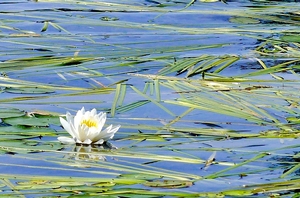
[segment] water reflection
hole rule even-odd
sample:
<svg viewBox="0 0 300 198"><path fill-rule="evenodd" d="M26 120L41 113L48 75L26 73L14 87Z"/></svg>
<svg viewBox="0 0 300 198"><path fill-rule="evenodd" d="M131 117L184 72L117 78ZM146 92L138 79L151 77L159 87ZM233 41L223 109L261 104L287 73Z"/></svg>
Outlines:
<svg viewBox="0 0 300 198"><path fill-rule="evenodd" d="M68 153L65 157L65 158L72 159L79 161L97 161L101 160L102 161L106 161L106 159L105 155L102 154L105 153L109 150L114 149L118 149L113 144L106 142L105 144L99 145L92 145L76 144L75 146L71 147L70 148L71 152Z"/></svg>

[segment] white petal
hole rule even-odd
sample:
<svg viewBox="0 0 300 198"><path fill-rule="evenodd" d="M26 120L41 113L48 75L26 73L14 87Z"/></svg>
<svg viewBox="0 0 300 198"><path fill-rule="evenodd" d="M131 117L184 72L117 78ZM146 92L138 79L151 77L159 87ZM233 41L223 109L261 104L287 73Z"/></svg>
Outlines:
<svg viewBox="0 0 300 198"><path fill-rule="evenodd" d="M88 127L85 125L79 125L77 129L78 135L77 139L83 142L84 141L87 139L88 139L87 133L88 134L89 127Z"/></svg>
<svg viewBox="0 0 300 198"><path fill-rule="evenodd" d="M74 135L76 136L76 131L74 127L74 116L72 115L68 112L66 114L67 121L66 119L67 123L68 122L71 129Z"/></svg>
<svg viewBox="0 0 300 198"><path fill-rule="evenodd" d="M66 114L66 118L67 122L70 122L68 123L72 122L73 124L74 118L73 114L72 116L68 111Z"/></svg>
<svg viewBox="0 0 300 198"><path fill-rule="evenodd" d="M118 131L121 126L122 125L115 125L117 126L113 126L110 131L109 133L114 133L114 134Z"/></svg>
<svg viewBox="0 0 300 198"><path fill-rule="evenodd" d="M122 125L115 125L117 126L113 126L109 128L105 129L106 130L110 130L105 133L107 134L104 138L105 142L106 141L113 138L115 134L119 129L121 126Z"/></svg>
<svg viewBox="0 0 300 198"><path fill-rule="evenodd" d="M94 107L91 112L91 116L94 116L92 117L96 116L97 112L97 111Z"/></svg>
<svg viewBox="0 0 300 198"><path fill-rule="evenodd" d="M83 142L81 141L76 138L74 138L74 141L77 143L81 144Z"/></svg>
<svg viewBox="0 0 300 198"><path fill-rule="evenodd" d="M64 119L61 117L60 118L60 122L65 130L70 134L73 138L76 137L74 133L73 128L70 124L71 123L69 123Z"/></svg>
<svg viewBox="0 0 300 198"><path fill-rule="evenodd" d="M84 119L89 119L91 116L91 112L90 111L86 111L83 115Z"/></svg>
<svg viewBox="0 0 300 198"><path fill-rule="evenodd" d="M87 139L83 141L82 144L91 144L93 142L89 139Z"/></svg>
<svg viewBox="0 0 300 198"><path fill-rule="evenodd" d="M96 139L106 141L113 138L114 135L118 130L121 126L122 125L113 126L111 125L109 126L96 137Z"/></svg>
<svg viewBox="0 0 300 198"><path fill-rule="evenodd" d="M76 116L74 118L74 123L75 129L79 124L80 126L80 124L83 119L83 115L82 110L79 110L76 114Z"/></svg>
<svg viewBox="0 0 300 198"><path fill-rule="evenodd" d="M111 124L110 126L105 129L105 130L100 132L94 139L95 142L101 140L105 141L108 140L111 135L107 133L110 129L112 126Z"/></svg>
<svg viewBox="0 0 300 198"><path fill-rule="evenodd" d="M101 139L100 140L92 144L103 144L105 142L103 141L105 140Z"/></svg>
<svg viewBox="0 0 300 198"><path fill-rule="evenodd" d="M98 128L99 133L102 129L106 121L106 113L100 112L97 116Z"/></svg>
<svg viewBox="0 0 300 198"><path fill-rule="evenodd" d="M93 142L99 140L95 138L100 134L98 133L102 132L100 131L96 128L95 127L91 127L90 129L89 127L87 134L87 138L93 141Z"/></svg>
<svg viewBox="0 0 300 198"><path fill-rule="evenodd" d="M81 110L78 110L83 114L85 114L85 108L83 106Z"/></svg>
<svg viewBox="0 0 300 198"><path fill-rule="evenodd" d="M57 138L60 142L67 144L74 144L75 142L76 141L72 138L62 136Z"/></svg>

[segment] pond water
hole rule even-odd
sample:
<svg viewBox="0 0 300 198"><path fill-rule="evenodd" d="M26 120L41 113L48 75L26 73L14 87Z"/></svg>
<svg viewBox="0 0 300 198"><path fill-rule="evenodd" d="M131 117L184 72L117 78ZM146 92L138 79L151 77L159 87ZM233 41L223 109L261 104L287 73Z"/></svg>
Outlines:
<svg viewBox="0 0 300 198"><path fill-rule="evenodd" d="M31 197L71 196L146 197L211 197L296 195L300 185L287 183L299 179L297 160L299 128L298 123L299 81L298 70L300 45L294 37L299 31L299 11L295 2L258 1L239 0L224 2L180 1L165 0L147 1L101 1L85 0L73 1L41 0L35 1L21 0L0 2L0 33L1 103L0 116L2 120L0 144L2 159L0 163L0 193L4 196ZM95 108L108 113L107 124L121 124L121 128L106 146L63 145L56 138L67 134L59 123L59 117L68 111L74 114L83 106L88 110Z"/></svg>

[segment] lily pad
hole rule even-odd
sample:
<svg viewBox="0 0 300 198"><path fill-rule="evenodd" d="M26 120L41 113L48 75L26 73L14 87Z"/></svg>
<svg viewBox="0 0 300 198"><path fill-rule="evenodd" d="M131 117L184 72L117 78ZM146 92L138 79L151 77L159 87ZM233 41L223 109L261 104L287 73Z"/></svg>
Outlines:
<svg viewBox="0 0 300 198"><path fill-rule="evenodd" d="M17 135L11 134L13 135L1 135L0 137L0 141L12 139L12 140L16 140L29 139L36 138L40 136L32 135L25 135L27 136L23 135Z"/></svg>
<svg viewBox="0 0 300 198"><path fill-rule="evenodd" d="M24 116L25 114L25 112L18 109L12 108L0 108L0 118L8 118L15 117Z"/></svg>
<svg viewBox="0 0 300 198"><path fill-rule="evenodd" d="M5 141L0 141L0 149L1 149L7 152L26 153L31 153L52 151L61 150L63 147L64 149L63 145L58 142L43 142L35 140L3 140Z"/></svg>
<svg viewBox="0 0 300 198"><path fill-rule="evenodd" d="M47 136L55 136L56 134L55 130L52 129L47 127L33 127L27 126L15 125L16 126L11 126L1 127L0 130L0 134L8 134L25 135L30 135Z"/></svg>
<svg viewBox="0 0 300 198"><path fill-rule="evenodd" d="M50 125L48 124L53 124L60 125L59 119L57 116L45 115L31 115L33 116L25 115L27 116L23 116L14 118L9 118L3 119L4 122L11 125L17 125L30 126L43 127L47 127Z"/></svg>

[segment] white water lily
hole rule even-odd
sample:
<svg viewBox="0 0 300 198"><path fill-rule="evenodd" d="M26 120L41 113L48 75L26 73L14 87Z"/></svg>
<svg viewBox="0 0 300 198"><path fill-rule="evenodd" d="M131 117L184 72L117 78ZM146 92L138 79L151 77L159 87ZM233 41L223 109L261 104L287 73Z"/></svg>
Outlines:
<svg viewBox="0 0 300 198"><path fill-rule="evenodd" d="M90 111L85 111L84 107L80 110L79 110L75 116L71 115L68 111L66 114L66 120L60 117L60 121L63 127L73 138L67 137L58 137L58 140L64 143L68 143L91 144L102 144L108 140L113 138L114 134L117 132L120 127L120 125L115 126L111 125L106 128L106 129L102 131L104 125L106 120L106 113L100 112L98 115L95 108Z"/></svg>

